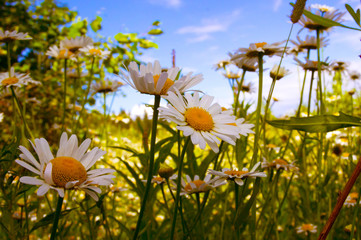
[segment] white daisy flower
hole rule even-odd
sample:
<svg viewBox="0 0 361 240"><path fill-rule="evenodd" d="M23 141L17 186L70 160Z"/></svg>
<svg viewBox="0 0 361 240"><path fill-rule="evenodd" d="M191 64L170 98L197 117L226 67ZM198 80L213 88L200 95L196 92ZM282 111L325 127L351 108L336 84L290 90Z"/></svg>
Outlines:
<svg viewBox="0 0 361 240"><path fill-rule="evenodd" d="M219 103L212 104L214 97L205 95L200 99L198 92L194 93L193 97L190 93L185 94L185 99L178 90L177 93L169 92L165 99L169 101L168 107L160 107L159 109L161 118L174 122L178 125L176 129L183 131L184 136L190 136L193 144L195 145L199 144L200 148L204 149L207 143L215 153L219 151L218 145L220 144L220 139L234 145L237 138L239 138L240 128L234 125L235 121L235 117L231 115L223 113Z"/></svg>
<svg viewBox="0 0 361 240"><path fill-rule="evenodd" d="M238 185L242 186L244 184L243 179L248 178L263 177L267 177L266 173L262 172L257 172L255 171L261 163L259 162L251 169L253 170L249 171L248 168L244 168L241 170L227 168L223 168L222 171L217 171L212 169L208 169L208 173L213 174L211 175L216 175L215 182L216 184L220 182L222 182L226 180L231 180L235 181Z"/></svg>
<svg viewBox="0 0 361 240"><path fill-rule="evenodd" d="M298 48L302 51L304 49L309 50L313 49L317 49L317 38L314 36L307 35L305 39L303 41L298 35L297 37L297 41L291 40L290 41ZM328 39L327 39L324 37L320 37L320 48L325 47L328 45Z"/></svg>
<svg viewBox="0 0 361 240"><path fill-rule="evenodd" d="M240 65L244 62L246 61L250 61L250 59L258 59L259 53L261 52L265 56L269 56L271 57L275 55L278 56L282 56L284 50L284 46L279 46L284 42L278 42L271 44L266 43L268 42L262 42L260 43L253 43L249 45L249 48L239 48L235 53L231 55L231 61L237 62L239 66Z"/></svg>
<svg viewBox="0 0 361 240"><path fill-rule="evenodd" d="M20 87L29 83L36 84L40 84L40 82L34 80L27 74L15 73L14 69L15 68L11 67L10 72L4 72L0 73L0 86L6 87L13 86Z"/></svg>
<svg viewBox="0 0 361 240"><path fill-rule="evenodd" d="M154 64L150 63L146 65L141 64L139 68L137 62L131 62L128 68L130 76L120 70L121 78L125 81L132 87L140 92L144 94L157 95L166 95L168 91L174 91L177 89L182 92L192 87L204 79L201 74L193 76L191 72L177 80L175 80L178 74L180 69L177 67L171 68L166 71L162 71L159 61L155 61Z"/></svg>
<svg viewBox="0 0 361 240"><path fill-rule="evenodd" d="M102 59L106 59L109 55L111 52L107 50L102 50L95 47L91 45L88 45L88 46L81 48L78 50L88 56L98 57Z"/></svg>
<svg viewBox="0 0 361 240"><path fill-rule="evenodd" d="M35 139L35 143L31 143L38 156L39 161L35 159L28 149L23 146L18 146L21 152L20 157L24 160L15 160L19 165L40 176L40 178L26 176L20 177L20 182L32 185L40 185L36 195L41 196L47 193L49 189L54 189L58 191L59 196L63 198L65 189L80 189L84 191L97 201L98 197L96 193L101 193L101 189L96 186L101 185L107 186L115 182L111 179L116 176L110 174L116 171L112 169L99 169L89 170L101 156L107 153L96 147L90 151L86 152L92 140L86 138L78 148L78 138L73 134L69 139L65 131L60 138L60 144L55 159L52 153L48 143L44 138Z"/></svg>
<svg viewBox="0 0 361 240"><path fill-rule="evenodd" d="M70 59L75 61L76 60L74 52L70 51L69 49L63 48L59 48L58 46L54 45L50 47L46 53L46 55L53 57L57 59Z"/></svg>
<svg viewBox="0 0 361 240"><path fill-rule="evenodd" d="M159 185L165 183L166 181L166 179L160 176L153 176L152 180L151 178L151 183L155 183ZM141 181L146 183L147 181L148 180L143 180Z"/></svg>
<svg viewBox="0 0 361 240"><path fill-rule="evenodd" d="M63 49L67 49L72 52L75 53L77 53L80 48L83 48L93 44L93 39L87 36L80 36L82 37L71 38L67 38L60 41L60 48Z"/></svg>
<svg viewBox="0 0 361 240"><path fill-rule="evenodd" d="M321 4L311 4L311 8L313 8L317 9L322 12L331 12L336 10L335 8L327 5Z"/></svg>
<svg viewBox="0 0 361 240"><path fill-rule="evenodd" d="M0 29L0 42L7 42L17 40L29 40L33 38L29 36L28 33L17 32L17 30L11 31L13 32L6 30L5 32Z"/></svg>
<svg viewBox="0 0 361 240"><path fill-rule="evenodd" d="M3 121L4 117L4 113L2 111L0 114L0 123Z"/></svg>
<svg viewBox="0 0 361 240"><path fill-rule="evenodd" d="M290 71L283 67L281 67L279 68L277 64L273 66L270 72L270 77L273 79L279 80L288 75L291 73ZM278 70L278 75L277 73Z"/></svg>
<svg viewBox="0 0 361 240"><path fill-rule="evenodd" d="M110 80L111 79L107 79L103 81L101 81L98 83L93 84L91 88L93 92L93 94L100 93L104 93L115 92L119 90L119 88L123 86L124 85L122 82Z"/></svg>
<svg viewBox="0 0 361 240"><path fill-rule="evenodd" d="M296 230L297 233L300 234L302 233L306 235L307 237L309 233L316 233L317 231L317 226L316 226L312 224L302 224L302 225L297 227Z"/></svg>
<svg viewBox="0 0 361 240"><path fill-rule="evenodd" d="M333 11L323 11L319 8L316 9L320 10L312 13L314 14L322 17L339 23L343 21L342 18L345 14L345 12L340 12L338 11L340 10L328 8ZM309 29L310 31L315 30L323 31L327 31L332 27L330 26L325 26L306 17L307 16L302 15L299 21L300 24L305 28ZM311 12L312 12L310 7L305 8L305 9ZM321 9L326 10L326 7Z"/></svg>
<svg viewBox="0 0 361 240"><path fill-rule="evenodd" d="M186 183L182 177L181 182L181 186L182 184L180 195L192 194L195 193L206 192L216 187L226 184L225 180L224 182L218 181L216 185L213 178L211 181L211 175L207 174L204 180L200 180L199 176L197 175L194 176L194 180L191 179L190 176L186 175L186 178L187 182ZM174 182L175 188L176 190L176 185Z"/></svg>
<svg viewBox="0 0 361 240"><path fill-rule="evenodd" d="M264 168L270 168L283 169L286 171L295 170L297 171L298 169L293 163L289 163L286 161L282 159L274 159L273 161L269 162L264 158L261 167Z"/></svg>

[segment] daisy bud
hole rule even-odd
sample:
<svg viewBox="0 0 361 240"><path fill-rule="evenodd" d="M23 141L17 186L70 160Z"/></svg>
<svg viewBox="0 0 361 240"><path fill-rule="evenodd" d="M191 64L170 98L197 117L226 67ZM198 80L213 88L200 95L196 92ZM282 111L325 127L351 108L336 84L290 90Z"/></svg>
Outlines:
<svg viewBox="0 0 361 240"><path fill-rule="evenodd" d="M173 175L174 169L165 164L161 164L161 165L158 171L159 176L161 176L163 178L167 179Z"/></svg>
<svg viewBox="0 0 361 240"><path fill-rule="evenodd" d="M301 17L303 13L303 10L305 6L307 0L297 0L295 4L294 3L294 7L290 18L293 23L297 23Z"/></svg>

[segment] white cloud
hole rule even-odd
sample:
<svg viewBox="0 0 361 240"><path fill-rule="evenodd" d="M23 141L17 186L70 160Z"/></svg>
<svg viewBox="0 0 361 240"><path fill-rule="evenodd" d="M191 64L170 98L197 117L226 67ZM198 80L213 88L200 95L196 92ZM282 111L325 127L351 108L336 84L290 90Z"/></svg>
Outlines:
<svg viewBox="0 0 361 240"><path fill-rule="evenodd" d="M99 15L103 14L105 12L106 8L105 7L101 7L97 12L96 10L96 14Z"/></svg>
<svg viewBox="0 0 361 240"><path fill-rule="evenodd" d="M282 3L282 0L274 0L273 10L276 12L276 10L277 12Z"/></svg>
<svg viewBox="0 0 361 240"><path fill-rule="evenodd" d="M197 42L202 42L204 41L212 38L212 34L219 32L223 32L227 31L231 24L237 20L240 14L240 10L235 10L230 14L228 14L217 18L217 17L210 18L204 19L201 20L201 24L197 25L193 25L187 26L181 28L176 31L177 34L185 34L192 35L192 37L188 38L188 42L194 43Z"/></svg>
<svg viewBox="0 0 361 240"><path fill-rule="evenodd" d="M139 60L147 63L150 62L154 62L156 59L154 57L147 55L140 55L138 58Z"/></svg>
<svg viewBox="0 0 361 240"><path fill-rule="evenodd" d="M148 1L152 4L163 6L170 8L178 8L182 5L182 1L180 0L150 0Z"/></svg>

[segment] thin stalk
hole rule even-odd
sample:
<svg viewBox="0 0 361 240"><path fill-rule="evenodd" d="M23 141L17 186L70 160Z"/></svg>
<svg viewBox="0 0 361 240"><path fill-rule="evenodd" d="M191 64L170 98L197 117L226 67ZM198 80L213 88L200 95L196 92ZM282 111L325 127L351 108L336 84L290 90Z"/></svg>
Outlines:
<svg viewBox="0 0 361 240"><path fill-rule="evenodd" d="M242 79L238 82L237 80L238 85L237 90L237 94L235 100L234 115L237 116L237 112L239 103L239 97L241 90L241 88L243 84L246 72L246 70L243 70L241 78Z"/></svg>
<svg viewBox="0 0 361 240"><path fill-rule="evenodd" d="M152 129L151 138L151 144L149 160L149 165L147 181L145 191L142 202L141 208L138 219L136 228L133 236L133 240L137 240L138 236L140 230L141 224L145 209L148 198L148 195L150 191L151 186L151 182L153 175L153 168L154 162L155 148L156 136L157 128L158 116L159 112L158 108L160 104L160 99L161 99L160 95L155 95L155 99L153 111Z"/></svg>
<svg viewBox="0 0 361 240"><path fill-rule="evenodd" d="M66 103L67 87L67 59L64 59L64 78L63 95L64 93L63 98L63 109L62 124L62 128L61 132L63 132L65 128L65 123L66 107Z"/></svg>
<svg viewBox="0 0 361 240"><path fill-rule="evenodd" d="M178 173L177 182L177 189L176 194L174 211L173 218L172 222L171 235L170 239L174 239L174 235L176 222L178 209L178 204L180 196L182 172L183 166L184 158L188 144L190 140L190 137L188 137L184 144L183 148L179 161Z"/></svg>
<svg viewBox="0 0 361 240"><path fill-rule="evenodd" d="M239 194L239 190L238 185L234 180L235 199L235 203L236 209L235 214L237 213L239 205L238 198ZM238 215L235 215L235 216L236 217Z"/></svg>
<svg viewBox="0 0 361 240"><path fill-rule="evenodd" d="M107 152L108 144L108 140L107 123L107 119L106 102L106 92L103 92L103 101L104 101L103 105L104 113L103 112L104 119L104 123L103 127L104 135L103 135L105 139L105 148L107 149L105 149Z"/></svg>
<svg viewBox="0 0 361 240"><path fill-rule="evenodd" d="M103 220L105 224L104 225L108 236L109 236L108 240L109 239L113 240L113 238L111 234L110 227L109 229L109 224L107 220L106 211L104 206L104 202L103 202L100 207L101 212L102 214Z"/></svg>
<svg viewBox="0 0 361 240"><path fill-rule="evenodd" d="M28 214L27 201L26 192L24 192L24 205L25 215L26 213L25 218L25 225L27 240L29 240L29 219ZM22 215L21 216L22 218Z"/></svg>
<svg viewBox="0 0 361 240"><path fill-rule="evenodd" d="M171 212L168 206L168 203L165 195L163 183L160 184L160 185L163 198L165 207L169 215L171 215Z"/></svg>
<svg viewBox="0 0 361 240"><path fill-rule="evenodd" d="M311 78L310 87L309 94L308 103L307 116L310 116L311 98L312 94L312 89L314 77L314 71L312 71L311 74Z"/></svg>
<svg viewBox="0 0 361 240"><path fill-rule="evenodd" d="M92 80L92 79L94 72L94 67L95 57L93 57L92 60L90 72L89 78L88 79L87 88L86 92L82 101L81 108L81 110L75 126L75 133L76 133L79 126L80 121L82 117L85 105L88 99L88 96L90 91L90 87Z"/></svg>
<svg viewBox="0 0 361 240"><path fill-rule="evenodd" d="M259 128L260 123L260 119L262 103L262 98L263 78L263 53L261 52L258 53L259 74L259 76L258 96L257 104L256 115L255 134L254 143L253 153L251 165L252 166L257 162L258 152L258 144L260 132L260 126Z"/></svg>
<svg viewBox="0 0 361 240"><path fill-rule="evenodd" d="M318 29L316 30L317 40L317 52L318 70L318 82L320 98L320 103L321 115L325 114L325 109L323 100L322 87L322 81L321 68L320 51L320 30Z"/></svg>
<svg viewBox="0 0 361 240"><path fill-rule="evenodd" d="M59 220L62 206L63 202L63 198L59 196L58 199L57 205L55 213L54 220L53 224L52 229L50 240L54 240L56 235L57 227Z"/></svg>
<svg viewBox="0 0 361 240"><path fill-rule="evenodd" d="M11 41L8 41L7 44L7 63L8 67L9 77L11 77L10 72L11 74L11 45L10 47Z"/></svg>
<svg viewBox="0 0 361 240"><path fill-rule="evenodd" d="M200 218L200 226L201 232L201 236L202 236L206 235L204 234L204 230L201 218L201 210L202 210L201 206L200 197L200 193L197 192L196 195L197 204L198 214L200 215L199 220Z"/></svg>
<svg viewBox="0 0 361 240"><path fill-rule="evenodd" d="M356 203L356 207L353 217L351 231L350 240L354 239L353 236L354 238L354 234L355 228L356 218L358 214L360 198L361 194L361 187L360 190L359 190L357 199Z"/></svg>

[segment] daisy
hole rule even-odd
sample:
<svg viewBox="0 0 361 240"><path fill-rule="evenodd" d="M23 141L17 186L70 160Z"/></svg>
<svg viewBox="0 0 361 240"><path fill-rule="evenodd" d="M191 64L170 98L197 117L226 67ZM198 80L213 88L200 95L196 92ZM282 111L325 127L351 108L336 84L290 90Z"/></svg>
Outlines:
<svg viewBox="0 0 361 240"><path fill-rule="evenodd" d="M303 41L298 35L297 37L297 41L290 40L296 47L302 50L304 49L309 50L313 49L317 49L317 38L314 36L307 35L305 39ZM325 47L328 45L328 38L327 41L325 37L321 37L320 40L320 48Z"/></svg>
<svg viewBox="0 0 361 240"><path fill-rule="evenodd" d="M354 81L357 80L361 79L361 74L358 72L354 70L352 71L350 71L348 72L350 79Z"/></svg>
<svg viewBox="0 0 361 240"><path fill-rule="evenodd" d="M231 125L239 127L239 133L244 136L247 136L249 134L254 134L254 131L250 129L254 127L254 124L250 124L246 123L244 118L238 118L240 119L236 119L235 122L228 124ZM231 115L232 117L232 111L225 108L222 108L222 113Z"/></svg>
<svg viewBox="0 0 361 240"><path fill-rule="evenodd" d="M230 60L223 60L219 61L214 67L215 67L215 70L224 69L225 69L225 67L231 63Z"/></svg>
<svg viewBox="0 0 361 240"><path fill-rule="evenodd" d="M233 61L233 62L236 66L244 71L252 72L256 72L258 68L258 59L254 58L249 58L251 59L244 58L246 59L238 59ZM230 56L232 57L231 53Z"/></svg>
<svg viewBox="0 0 361 240"><path fill-rule="evenodd" d="M175 170L171 167L165 164L161 163L158 171L159 176L163 178L168 179L173 175L174 171Z"/></svg>
<svg viewBox="0 0 361 240"><path fill-rule="evenodd" d="M29 40L33 38L29 36L28 33L17 32L17 30L15 30L11 32L7 30L4 33L0 28L0 42L8 42L16 40Z"/></svg>
<svg viewBox="0 0 361 240"><path fill-rule="evenodd" d="M290 163L282 159L274 159L273 161L269 162L265 159L264 159L261 166L263 168L271 168L282 169L286 171L297 170L299 169L292 163L294 162Z"/></svg>
<svg viewBox="0 0 361 240"><path fill-rule="evenodd" d="M251 169L253 170L249 171L248 168L244 168L240 171L241 170L227 168L223 168L222 171L216 171L212 169L208 169L208 173L215 175L216 175L215 182L217 184L226 180L231 180L235 181L238 185L242 186L244 184L243 179L248 178L263 177L267 177L266 173L262 172L257 172L255 171L261 163L259 162Z"/></svg>
<svg viewBox="0 0 361 240"><path fill-rule="evenodd" d="M278 67L277 63L276 65L274 65L270 72L270 77L273 79L279 80L286 76L290 74L290 71L283 67Z"/></svg>
<svg viewBox="0 0 361 240"><path fill-rule="evenodd" d="M336 22L342 22L342 18L345 14L345 12L340 12L337 10L323 7L322 9L318 8L317 7L318 11L312 13L314 14L333 21ZM300 24L305 28L309 29L310 31L314 30L325 31L329 30L332 27L328 26L325 26L308 18L304 15L302 15L299 21ZM305 9L311 12L311 8L309 7Z"/></svg>
<svg viewBox="0 0 361 240"><path fill-rule="evenodd" d="M119 88L123 86L124 84L118 81L113 81L109 79L107 79L98 83L93 84L91 88L94 93L92 94L100 93L104 93L115 92L120 89Z"/></svg>
<svg viewBox="0 0 361 240"><path fill-rule="evenodd" d="M337 10L333 7L327 6L328 5L316 4L311 4L311 8L313 8L317 9L322 12L331 12Z"/></svg>
<svg viewBox="0 0 361 240"><path fill-rule="evenodd" d="M305 57L306 62L304 63L299 60L300 59L294 58L295 61L305 70L313 71L317 71L318 69L318 61L312 61L306 58ZM328 66L327 68L328 63L324 62L321 62L321 70L328 70Z"/></svg>
<svg viewBox="0 0 361 240"><path fill-rule="evenodd" d="M15 73L14 69L15 68L11 67L10 72L4 72L0 73L0 86L6 87L13 86L20 87L29 83L36 84L40 84L40 82L34 80L27 74Z"/></svg>
<svg viewBox="0 0 361 240"><path fill-rule="evenodd" d="M151 183L155 183L159 185L165 183L166 181L166 179L160 176L153 176L152 181L151 179ZM147 182L147 180L142 180L142 182Z"/></svg>
<svg viewBox="0 0 361 240"><path fill-rule="evenodd" d="M353 198L352 198L349 196L348 196L345 201L344 204L346 207L352 207L356 205L357 201L357 199Z"/></svg>
<svg viewBox="0 0 361 240"><path fill-rule="evenodd" d="M59 196L63 198L65 189L80 189L84 191L97 201L98 197L96 193L101 193L101 189L96 186L101 185L107 186L113 183L112 178L116 176L110 174L116 171L112 169L99 169L89 170L101 156L107 153L96 147L89 152L85 153L91 143L90 139L85 139L78 148L78 138L73 134L69 139L65 131L60 138L60 145L55 158L50 149L48 142L43 138L35 139L35 143L31 143L38 156L39 161L35 159L28 149L23 146L18 146L21 152L20 157L24 160L16 160L17 163L37 175L41 178L26 176L20 177L20 182L32 185L41 185L37 191L37 196L42 196L47 193L49 189L54 189L58 191Z"/></svg>
<svg viewBox="0 0 361 240"><path fill-rule="evenodd" d="M282 56L284 50L284 46L279 46L284 42L278 42L271 44L266 43L268 42L262 42L258 43L253 43L249 45L249 48L239 48L232 56L231 61L240 61L241 63L250 59L258 59L259 53L262 53L262 55L271 57L274 55L278 56Z"/></svg>
<svg viewBox="0 0 361 240"><path fill-rule="evenodd" d="M111 52L106 50L104 51L95 47L91 45L88 45L88 46L81 48L78 50L88 56L98 57L102 59L106 59L109 55Z"/></svg>
<svg viewBox="0 0 361 240"><path fill-rule="evenodd" d="M185 94L185 99L178 90L177 93L169 92L165 99L169 101L168 107L160 107L159 109L161 118L174 122L178 125L176 129L183 131L184 136L190 136L193 144L195 145L199 144L200 148L204 149L207 143L216 154L219 150L218 146L220 142L219 138L235 146L235 140L239 137L240 131L239 127L232 125L235 121L235 117L231 115L222 113L222 109L219 104L212 104L214 97L205 95L200 99L198 92L195 92L193 96L189 93Z"/></svg>
<svg viewBox="0 0 361 240"><path fill-rule="evenodd" d="M155 61L154 64L150 63L146 65L142 65L138 66L137 62L131 62L128 67L130 76L127 76L124 72L120 71L121 75L120 77L125 81L132 87L140 92L144 94L157 95L166 95L168 91L175 91L176 87L181 93L199 83L203 79L202 75L198 75L192 76L192 73L187 74L176 81L175 80L179 72L179 68L177 67L171 68L166 71L162 71L159 61Z"/></svg>
<svg viewBox="0 0 361 240"><path fill-rule="evenodd" d="M227 69L225 74L224 72L223 75L223 76L227 78L228 79L233 79L231 80L236 79L242 78L241 77L241 72L237 72L237 73L231 71Z"/></svg>
<svg viewBox="0 0 361 240"><path fill-rule="evenodd" d="M76 60L75 55L73 52L65 48L59 48L58 46L54 45L50 47L46 53L46 55L53 57L57 59L67 59Z"/></svg>
<svg viewBox="0 0 361 240"><path fill-rule="evenodd" d="M297 233L299 234L304 233L307 237L309 233L316 233L317 231L317 226L316 226L312 224L302 224L302 225L297 227L296 230Z"/></svg>
<svg viewBox="0 0 361 240"><path fill-rule="evenodd" d="M74 53L77 53L80 48L82 48L86 47L90 45L93 45L93 41L90 37L86 36L82 36L80 37L73 38L69 38L63 39L60 43L60 48L63 49L67 49L70 51Z"/></svg>
<svg viewBox="0 0 361 240"><path fill-rule="evenodd" d="M186 179L187 181L186 183L182 177L181 181L182 179L182 186L180 195L183 195L197 193L206 192L216 187L226 184L225 180L224 182L218 181L217 185L212 179L211 181L211 175L207 174L204 180L200 180L199 176L197 175L194 176L194 180L191 179L190 176L186 175Z"/></svg>

